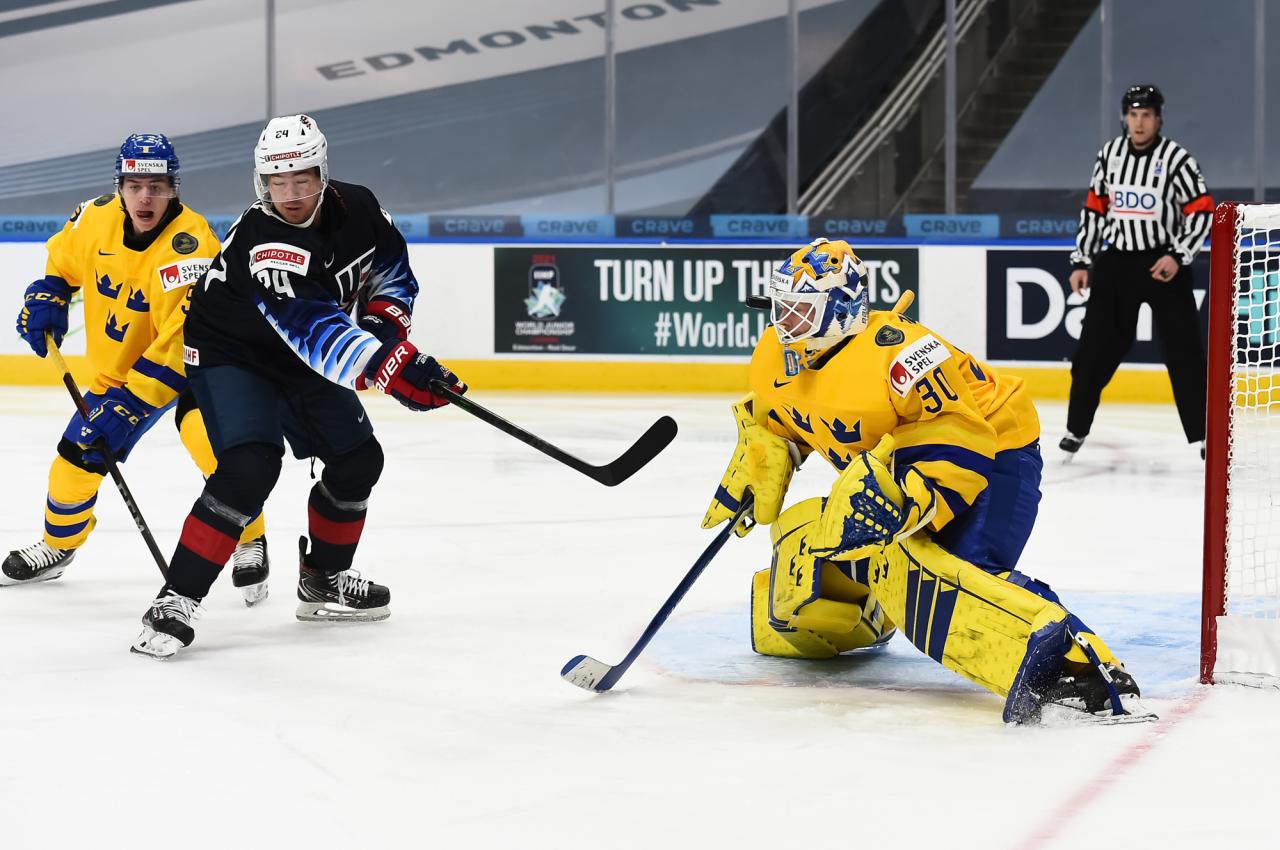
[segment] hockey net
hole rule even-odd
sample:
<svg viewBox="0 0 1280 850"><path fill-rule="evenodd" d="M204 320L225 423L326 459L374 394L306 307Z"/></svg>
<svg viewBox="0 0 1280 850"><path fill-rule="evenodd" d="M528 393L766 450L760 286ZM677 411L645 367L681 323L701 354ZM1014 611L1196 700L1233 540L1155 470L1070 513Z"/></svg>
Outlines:
<svg viewBox="0 0 1280 850"><path fill-rule="evenodd" d="M1212 233L1211 258L1208 406L1205 489L1204 572L1201 681L1280 687L1280 440L1280 205L1223 204L1217 207Z"/></svg>

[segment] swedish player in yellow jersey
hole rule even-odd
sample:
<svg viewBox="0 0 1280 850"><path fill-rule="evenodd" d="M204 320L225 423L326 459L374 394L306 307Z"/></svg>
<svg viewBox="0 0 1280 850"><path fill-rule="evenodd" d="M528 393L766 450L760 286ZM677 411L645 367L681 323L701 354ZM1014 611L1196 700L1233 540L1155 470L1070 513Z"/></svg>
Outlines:
<svg viewBox="0 0 1280 850"><path fill-rule="evenodd" d="M124 141L116 161L116 192L79 205L61 231L47 241L46 276L28 286L16 327L38 356L46 356L46 332L59 344L68 329L68 308L75 291L83 293L87 356L96 373L85 397L90 413L87 420L74 414L61 439L50 471L43 540L9 553L0 570L0 586L43 581L60 577L95 526L94 507L106 469L94 444L102 439L118 460L124 460L143 434L176 402L181 438L205 476L213 472L215 461L201 417L186 393L182 330L189 287L208 268L221 245L204 218L178 201L179 161L171 143L161 134L134 134ZM268 563L261 515L247 527L235 554L236 580L250 605L264 596Z"/></svg>
<svg viewBox="0 0 1280 850"><path fill-rule="evenodd" d="M1049 586L1016 570L1038 512L1041 471L1038 416L1022 380L996 372L928 329L895 311L868 311L864 266L847 243L820 239L793 253L771 278L769 297L775 334L763 334L749 365L750 394L733 406L739 443L702 526L710 528L732 517L749 493L754 505L735 532L744 536L757 522L772 524L773 566L754 575L752 595L752 642L757 653L782 657L821 658L885 642L898 629L929 657L1006 698L1004 717L1010 722L1079 721L1117 723L1154 718L1139 702L1137 685L1102 639L1065 608ZM839 471L830 495L781 508L794 468L815 453Z"/></svg>

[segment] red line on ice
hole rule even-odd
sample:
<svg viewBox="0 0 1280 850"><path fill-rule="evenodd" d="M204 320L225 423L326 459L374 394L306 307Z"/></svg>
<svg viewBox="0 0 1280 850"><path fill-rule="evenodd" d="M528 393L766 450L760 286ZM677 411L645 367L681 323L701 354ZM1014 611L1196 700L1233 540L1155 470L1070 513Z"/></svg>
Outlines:
<svg viewBox="0 0 1280 850"><path fill-rule="evenodd" d="M1094 776L1082 784L1079 789L1048 815L1029 836L1016 845L1015 850L1036 850L1046 846L1055 839L1064 826L1078 819L1080 812L1102 796L1099 792L1116 781L1143 758L1151 750L1179 723L1197 709L1212 689L1208 686L1200 686L1195 692L1178 703L1165 715L1145 737L1118 755Z"/></svg>

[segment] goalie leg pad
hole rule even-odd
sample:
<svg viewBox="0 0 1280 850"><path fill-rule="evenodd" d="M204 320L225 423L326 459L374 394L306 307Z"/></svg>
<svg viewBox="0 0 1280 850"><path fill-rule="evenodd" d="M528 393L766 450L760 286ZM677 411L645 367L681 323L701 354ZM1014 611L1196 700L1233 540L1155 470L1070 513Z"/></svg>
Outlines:
<svg viewBox="0 0 1280 850"><path fill-rule="evenodd" d="M813 528L821 509L821 500L816 498L801 502L784 512L771 529L774 545L772 567L754 574L752 589L752 647L759 654L798 658L826 658L885 641L895 628L867 586L854 580L835 566L815 557L808 548L807 535Z"/></svg>
<svg viewBox="0 0 1280 850"><path fill-rule="evenodd" d="M944 666L999 695L1007 696L1024 662L1032 636L1050 623L1066 623L1069 614L1063 607L993 575L949 553L926 535L917 535L890 546L871 558L865 566L855 564L855 578L866 578L886 614L921 651ZM1060 646L1059 660L1068 647Z"/></svg>

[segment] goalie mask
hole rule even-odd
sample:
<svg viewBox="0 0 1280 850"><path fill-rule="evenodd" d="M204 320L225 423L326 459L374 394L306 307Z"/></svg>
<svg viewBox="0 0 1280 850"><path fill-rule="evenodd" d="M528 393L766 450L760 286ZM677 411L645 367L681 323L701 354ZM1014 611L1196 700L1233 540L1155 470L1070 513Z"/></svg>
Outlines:
<svg viewBox="0 0 1280 850"><path fill-rule="evenodd" d="M830 241L821 238L794 252L772 275L769 290L772 323L781 342L798 356L806 368L822 352L841 340L865 330L868 320L868 299L865 285L866 267L845 241Z"/></svg>
<svg viewBox="0 0 1280 850"><path fill-rule="evenodd" d="M266 203L302 200L320 194L328 184L327 140L312 118L304 114L273 118L264 129L254 150L254 184L257 197ZM272 176L306 171L313 168L319 169L319 190L312 189L302 194L290 191L287 185L277 187L277 196L273 199L269 182Z"/></svg>

